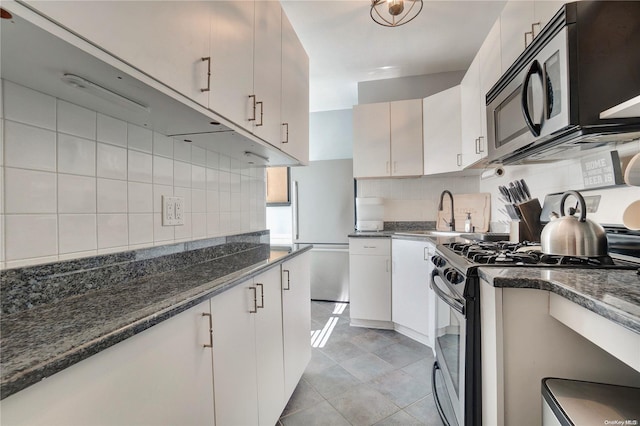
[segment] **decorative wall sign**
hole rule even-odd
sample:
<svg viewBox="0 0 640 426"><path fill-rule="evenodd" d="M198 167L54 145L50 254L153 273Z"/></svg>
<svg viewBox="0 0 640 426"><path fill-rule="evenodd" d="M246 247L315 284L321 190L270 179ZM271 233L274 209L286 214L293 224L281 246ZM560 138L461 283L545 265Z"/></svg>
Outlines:
<svg viewBox="0 0 640 426"><path fill-rule="evenodd" d="M609 151L601 152L581 158L581 164L584 188L596 188L616 185L620 185L624 183L618 151Z"/></svg>

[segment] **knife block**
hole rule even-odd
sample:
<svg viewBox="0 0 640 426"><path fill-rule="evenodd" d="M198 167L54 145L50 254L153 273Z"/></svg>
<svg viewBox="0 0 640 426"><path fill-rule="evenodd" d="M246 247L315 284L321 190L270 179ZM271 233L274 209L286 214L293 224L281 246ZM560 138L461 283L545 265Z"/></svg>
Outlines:
<svg viewBox="0 0 640 426"><path fill-rule="evenodd" d="M540 217L542 210L539 200L535 198L529 201L516 205L520 212L521 219L520 224L522 224L519 229L519 241L524 241L539 242L543 226L541 225Z"/></svg>

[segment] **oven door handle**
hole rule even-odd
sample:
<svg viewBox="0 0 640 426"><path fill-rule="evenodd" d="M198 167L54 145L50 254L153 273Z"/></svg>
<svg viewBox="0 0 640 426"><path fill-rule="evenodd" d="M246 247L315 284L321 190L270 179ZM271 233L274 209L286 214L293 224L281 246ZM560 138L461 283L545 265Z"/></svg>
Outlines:
<svg viewBox="0 0 640 426"><path fill-rule="evenodd" d="M437 370L441 369L437 361L435 361L432 370L432 375L431 379L432 381L432 390L435 402L436 407L439 415L442 421L445 426L451 426L447 419L443 409L442 404L438 395L436 385L436 376Z"/></svg>
<svg viewBox="0 0 640 426"><path fill-rule="evenodd" d="M464 316L464 303L459 300L452 297L442 290L436 283L435 278L437 276L441 278L445 284L447 284L445 280L440 276L437 270L433 270L431 276L431 286L437 296L441 299L448 305L455 310Z"/></svg>

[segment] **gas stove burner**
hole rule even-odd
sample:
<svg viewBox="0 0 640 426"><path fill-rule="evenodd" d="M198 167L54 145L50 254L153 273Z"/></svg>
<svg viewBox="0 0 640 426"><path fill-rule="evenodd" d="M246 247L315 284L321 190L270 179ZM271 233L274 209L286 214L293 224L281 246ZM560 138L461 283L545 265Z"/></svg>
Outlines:
<svg viewBox="0 0 640 426"><path fill-rule="evenodd" d="M565 265L588 266L606 266L615 265L613 260L609 255L593 257L570 256L543 254L540 259L540 264L555 265Z"/></svg>

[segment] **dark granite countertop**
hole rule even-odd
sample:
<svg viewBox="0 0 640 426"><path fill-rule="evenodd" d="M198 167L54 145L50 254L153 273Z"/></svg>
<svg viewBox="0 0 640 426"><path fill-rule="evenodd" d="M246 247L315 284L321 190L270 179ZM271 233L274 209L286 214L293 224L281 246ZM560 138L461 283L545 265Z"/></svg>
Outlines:
<svg viewBox="0 0 640 426"><path fill-rule="evenodd" d="M551 268L522 268L480 267L479 271L480 277L500 288L528 288L546 290L557 294L636 333L640 333L640 277L635 270Z"/></svg>
<svg viewBox="0 0 640 426"><path fill-rule="evenodd" d="M196 263L184 264L177 268L115 283L14 312L5 309L0 320L1 370L0 395L4 398L152 326L192 307L286 260L310 249L311 245L298 245L283 247L271 247L267 244L255 244L248 248L242 247L234 252ZM7 284L9 274L1 276ZM45 265L51 269L59 265Z"/></svg>

